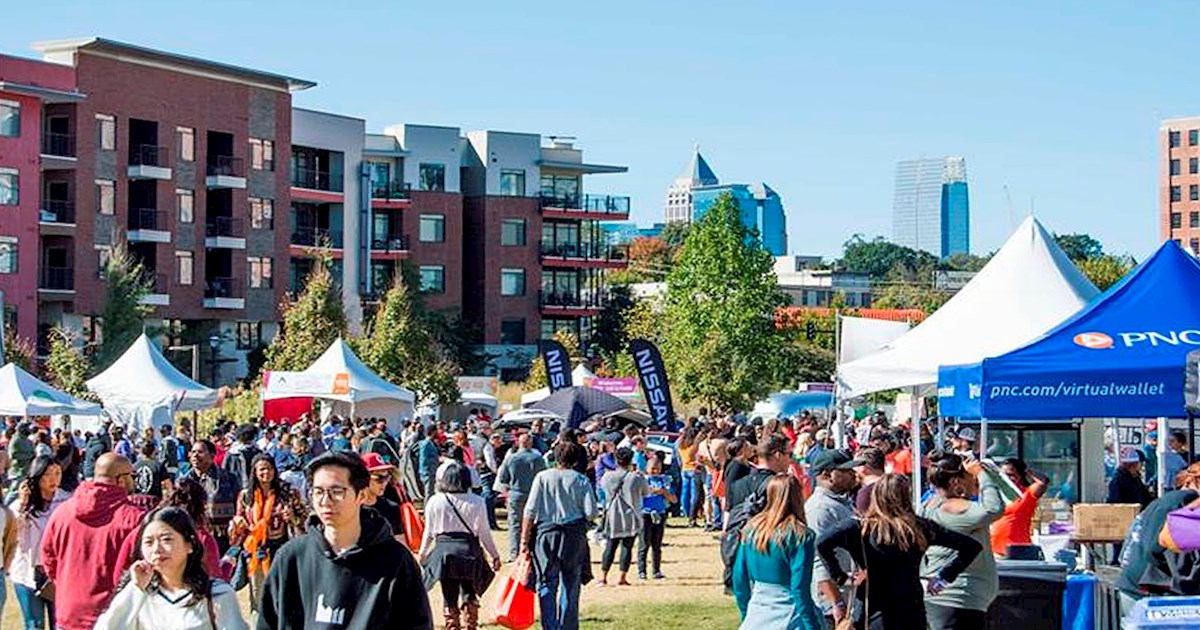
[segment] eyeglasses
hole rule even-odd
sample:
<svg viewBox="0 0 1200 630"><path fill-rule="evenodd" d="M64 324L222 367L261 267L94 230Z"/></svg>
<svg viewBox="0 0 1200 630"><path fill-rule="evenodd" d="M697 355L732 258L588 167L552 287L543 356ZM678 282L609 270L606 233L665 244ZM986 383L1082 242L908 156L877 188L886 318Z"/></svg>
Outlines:
<svg viewBox="0 0 1200 630"><path fill-rule="evenodd" d="M390 475L385 473L380 474L372 474L369 479L373 482L385 482L390 481Z"/></svg>
<svg viewBox="0 0 1200 630"><path fill-rule="evenodd" d="M311 490L311 496L314 503L320 503L322 499L327 498L332 502L339 502L344 500L347 496L349 488L340 486L328 487L330 488L314 487Z"/></svg>

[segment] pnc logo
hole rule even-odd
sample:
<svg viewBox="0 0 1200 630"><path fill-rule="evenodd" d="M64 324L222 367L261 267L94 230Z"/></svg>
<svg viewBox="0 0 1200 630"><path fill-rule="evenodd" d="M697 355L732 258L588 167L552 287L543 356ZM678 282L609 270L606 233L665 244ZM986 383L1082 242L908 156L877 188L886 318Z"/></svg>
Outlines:
<svg viewBox="0 0 1200 630"><path fill-rule="evenodd" d="M1106 349L1114 347L1114 339L1106 334L1097 332L1087 332L1076 335L1073 340L1076 345L1091 349Z"/></svg>

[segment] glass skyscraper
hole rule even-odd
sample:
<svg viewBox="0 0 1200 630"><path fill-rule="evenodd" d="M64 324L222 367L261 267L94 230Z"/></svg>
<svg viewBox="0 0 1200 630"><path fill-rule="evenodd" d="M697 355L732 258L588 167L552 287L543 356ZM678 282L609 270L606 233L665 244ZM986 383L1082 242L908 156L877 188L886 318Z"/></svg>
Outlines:
<svg viewBox="0 0 1200 630"><path fill-rule="evenodd" d="M951 156L942 158L905 160L897 163L893 207L893 242L913 249L925 251L943 258L962 253L970 253L970 227L969 194L964 157Z"/></svg>
<svg viewBox="0 0 1200 630"><path fill-rule="evenodd" d="M757 231L765 249L775 257L787 255L786 215L779 195L766 184L727 184L721 185L696 187L692 189L693 203L692 222L698 221L702 217L723 193L730 193L740 209L742 224Z"/></svg>

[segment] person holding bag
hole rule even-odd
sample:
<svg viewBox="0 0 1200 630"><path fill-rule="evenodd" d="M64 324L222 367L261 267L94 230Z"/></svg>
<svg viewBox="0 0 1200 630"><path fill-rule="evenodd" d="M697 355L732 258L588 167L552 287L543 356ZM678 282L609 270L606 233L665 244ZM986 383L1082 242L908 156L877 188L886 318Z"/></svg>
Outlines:
<svg viewBox="0 0 1200 630"><path fill-rule="evenodd" d="M30 467L28 476L21 483L15 500L9 505L15 525L16 540L11 560L5 555L5 565L22 613L25 630L41 630L47 626L47 614L52 627L54 618L53 587L41 566L40 551L43 533L51 514L69 495L60 489L63 468L53 459L45 456L35 458Z"/></svg>
<svg viewBox="0 0 1200 630"><path fill-rule="evenodd" d="M606 472L600 482L608 501L600 531L607 541L601 560L601 575L598 585L606 587L608 573L613 564L617 548L621 548L619 585L631 585L627 578L632 561L633 546L643 526L642 510L643 500L649 492L649 487L643 475L633 469L633 451L627 447L620 447L615 453L617 469Z"/></svg>
<svg viewBox="0 0 1200 630"><path fill-rule="evenodd" d="M487 521L486 504L482 497L469 493L470 476L466 466L459 462L451 462L439 471L436 494L427 500L425 507L425 529L418 557L424 571L424 584L427 591L440 581L444 602L444 630L477 630L479 614L479 598L487 589L500 565L500 558ZM492 559L489 564L485 559L483 553L485 549Z"/></svg>

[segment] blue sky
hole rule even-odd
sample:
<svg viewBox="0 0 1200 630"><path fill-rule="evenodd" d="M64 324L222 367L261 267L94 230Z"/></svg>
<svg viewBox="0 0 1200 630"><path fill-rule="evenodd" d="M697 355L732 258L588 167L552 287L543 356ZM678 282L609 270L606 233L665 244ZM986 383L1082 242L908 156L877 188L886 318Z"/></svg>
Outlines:
<svg viewBox="0 0 1200 630"><path fill-rule="evenodd" d="M660 221L666 186L683 167L695 141L724 181L765 181L782 195L788 214L791 251L835 255L850 234L890 235L894 163L901 158L955 154L966 156L971 188L973 250L994 250L1031 207L1050 230L1093 233L1111 250L1145 257L1157 244L1157 130L1161 119L1200 113L1200 83L1193 79L1199 7L1192 2L763 2L652 1L565 2L389 2L231 1L70 3L44 0L5 7L0 51L26 55L33 40L96 35L303 77L320 85L295 97L296 105L365 117L371 131L399 121L577 136L588 160L628 165L629 174L591 178L590 191L632 195L635 221Z"/></svg>

